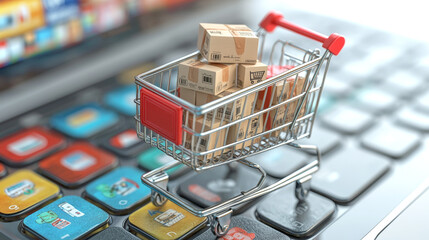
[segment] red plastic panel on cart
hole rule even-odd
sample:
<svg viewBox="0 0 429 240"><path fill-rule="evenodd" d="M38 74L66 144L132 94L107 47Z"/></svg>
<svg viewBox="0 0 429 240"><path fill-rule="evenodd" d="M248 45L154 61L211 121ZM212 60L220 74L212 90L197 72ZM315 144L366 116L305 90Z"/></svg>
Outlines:
<svg viewBox="0 0 429 240"><path fill-rule="evenodd" d="M140 92L140 117L141 123L170 141L177 145L182 145L182 121L183 109L179 106L164 98L156 94L149 90L142 88Z"/></svg>

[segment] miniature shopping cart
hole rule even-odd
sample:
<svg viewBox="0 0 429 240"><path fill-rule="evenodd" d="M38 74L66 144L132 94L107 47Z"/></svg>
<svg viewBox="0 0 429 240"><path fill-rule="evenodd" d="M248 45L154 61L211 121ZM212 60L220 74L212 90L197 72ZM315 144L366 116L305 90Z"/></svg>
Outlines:
<svg viewBox="0 0 429 240"><path fill-rule="evenodd" d="M296 183L295 196L303 201L309 192L311 175L318 170L321 156L316 146L302 145L295 143L296 140L310 137L324 83L332 54L338 55L346 40L338 34L332 34L328 37L285 21L280 13L271 12L263 20L257 33L260 39L259 60L269 65L268 73L269 79L257 82L251 86L201 106L196 106L180 98L177 83L178 66L180 62L193 58L197 59L201 58L200 52L196 52L177 60L136 76L136 125L138 136L167 154L177 160L143 175L141 180L152 189L151 200L154 205L161 206L169 199L198 217L208 217L213 233L220 237L228 232L233 206L261 196L292 183ZM260 172L261 177L255 187L230 199L205 209L197 209L174 195L167 191L168 176L165 171L183 163L197 172L232 162L242 164ZM268 186L264 185L266 173L259 165L244 159L282 145L286 145L301 149L314 151L317 158L284 178ZM325 50L322 54L318 49L307 50L288 42L279 40L271 43L271 54L265 59L263 55L267 32L272 32L278 25L322 43ZM251 107L246 115L243 110L237 115L232 114L238 105ZM262 74L255 72L251 77L256 81ZM237 132L236 128L245 130Z"/></svg>

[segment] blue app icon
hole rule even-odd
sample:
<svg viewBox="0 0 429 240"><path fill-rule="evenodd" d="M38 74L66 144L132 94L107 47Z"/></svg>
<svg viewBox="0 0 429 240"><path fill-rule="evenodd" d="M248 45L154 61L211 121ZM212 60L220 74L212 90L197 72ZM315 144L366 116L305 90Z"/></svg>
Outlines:
<svg viewBox="0 0 429 240"><path fill-rule="evenodd" d="M136 89L134 85L128 85L130 86L125 86L114 90L106 94L104 100L106 104L118 111L126 115L132 116L135 114L136 108L134 101L136 94Z"/></svg>
<svg viewBox="0 0 429 240"><path fill-rule="evenodd" d="M55 129L68 135L77 138L87 138L92 136L99 132L108 128L112 126L118 122L119 118L117 114L112 111L105 109L94 103L89 103L72 108L56 114L51 118L50 123Z"/></svg>
<svg viewBox="0 0 429 240"><path fill-rule="evenodd" d="M141 183L141 177L144 172L138 169L131 167L120 167L90 183L86 188L86 193L90 199L92 199L103 205L110 210L114 212L121 212L128 210L145 201L150 196L150 189Z"/></svg>
<svg viewBox="0 0 429 240"><path fill-rule="evenodd" d="M77 239L87 235L104 226L109 222L109 214L78 196L66 196L55 201L35 212L24 219L23 224L24 229L41 239Z"/></svg>

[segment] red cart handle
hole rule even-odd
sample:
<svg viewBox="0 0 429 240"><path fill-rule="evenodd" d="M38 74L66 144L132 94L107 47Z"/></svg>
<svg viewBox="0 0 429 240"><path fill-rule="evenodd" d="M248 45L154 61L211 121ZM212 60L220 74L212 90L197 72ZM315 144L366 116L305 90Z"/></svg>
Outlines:
<svg viewBox="0 0 429 240"><path fill-rule="evenodd" d="M329 37L314 31L305 28L294 24L290 22L286 21L281 13L275 11L271 11L264 18L259 25L263 28L268 32L272 32L277 26L280 26L287 29L307 37L317 41L323 43L322 47L330 51L333 55L338 55L342 49L345 43L345 38L342 36L336 33L331 34Z"/></svg>

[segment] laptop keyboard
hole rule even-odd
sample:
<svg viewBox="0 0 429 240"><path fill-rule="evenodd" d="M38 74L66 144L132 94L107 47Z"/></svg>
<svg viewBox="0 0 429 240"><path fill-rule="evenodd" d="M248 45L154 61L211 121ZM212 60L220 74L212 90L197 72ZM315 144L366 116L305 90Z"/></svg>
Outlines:
<svg viewBox="0 0 429 240"><path fill-rule="evenodd" d="M0 125L0 214L0 239L50 238L67 239L87 238L92 235L92 239L134 239L138 238L161 239L215 239L207 226L207 218L198 218L171 202L161 207L150 204L150 190L140 182L141 175L173 160L158 150L150 147L137 138L133 116L135 109L133 101L135 92L132 81L127 83L120 77L128 74L126 70L117 76ZM363 198L370 188L374 188L380 179L389 178L388 170L420 147L424 133L429 131L429 94L427 82L429 61L425 61L417 50L424 46L416 41L326 17L300 14L292 14L291 19L311 28L312 23L323 23L322 27L314 27L321 32L329 33L335 31L346 35L346 46L340 56L333 57L311 139L304 139L299 143L319 145L323 156L320 170L313 177L312 190L306 202L297 202L294 196L294 186L288 186L281 190L247 203L235 207L230 233L224 239L283 239L310 238L318 235ZM184 167L178 167L168 172L172 179L169 183L169 189L185 201L200 207L206 207L230 198L254 186L259 177L256 172L236 166L229 168L224 166L198 174ZM281 147L248 159L260 164L265 168L271 182L283 177L314 157L311 153L298 152L287 147ZM151 63L162 64L156 58ZM366 48L359 47L364 40ZM183 53L192 48L192 42Z"/></svg>

